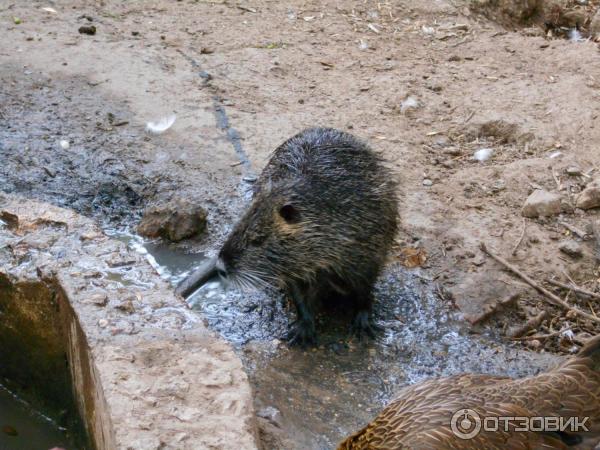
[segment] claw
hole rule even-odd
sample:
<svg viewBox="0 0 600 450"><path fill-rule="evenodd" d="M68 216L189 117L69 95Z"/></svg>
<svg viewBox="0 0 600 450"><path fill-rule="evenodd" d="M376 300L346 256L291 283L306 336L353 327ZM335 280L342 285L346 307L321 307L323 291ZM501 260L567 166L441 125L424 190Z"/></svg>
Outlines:
<svg viewBox="0 0 600 450"><path fill-rule="evenodd" d="M376 334L384 330L383 328L373 323L367 311L360 311L355 317L351 325L351 333L355 335L361 342L367 338L375 340L376 338Z"/></svg>

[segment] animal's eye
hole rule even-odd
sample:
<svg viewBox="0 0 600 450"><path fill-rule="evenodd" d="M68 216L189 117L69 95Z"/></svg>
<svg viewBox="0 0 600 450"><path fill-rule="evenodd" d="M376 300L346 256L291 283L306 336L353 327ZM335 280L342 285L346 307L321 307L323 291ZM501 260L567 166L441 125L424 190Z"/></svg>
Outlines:
<svg viewBox="0 0 600 450"><path fill-rule="evenodd" d="M279 213L282 218L288 223L297 223L300 219L300 214L298 210L291 204L285 204L280 208Z"/></svg>

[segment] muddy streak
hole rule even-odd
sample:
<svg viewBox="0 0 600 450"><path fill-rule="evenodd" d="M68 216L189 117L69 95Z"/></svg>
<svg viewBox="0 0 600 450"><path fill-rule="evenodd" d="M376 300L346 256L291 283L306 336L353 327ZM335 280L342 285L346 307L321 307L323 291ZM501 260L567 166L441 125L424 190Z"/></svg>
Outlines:
<svg viewBox="0 0 600 450"><path fill-rule="evenodd" d="M225 133L228 140L231 144L244 169L247 177L254 177L255 175L252 169L250 160L242 145L242 139L240 133L233 127L230 124L229 118L221 97L215 94L213 97L213 105L216 122L218 128ZM191 64L194 69L199 70L198 74L203 81L204 85L208 85L212 77L209 73L202 69L199 63L193 58L182 51L178 50L179 53Z"/></svg>
<svg viewBox="0 0 600 450"><path fill-rule="evenodd" d="M550 355L528 352L503 342L493 333L475 334L461 321L458 315L437 298L428 284L415 273L399 267L389 267L376 287L375 321L385 329L374 342L358 342L348 337L349 316L334 307L318 315L319 348L305 350L289 347L282 341L295 314L277 293L244 293L224 289L219 281L213 280L202 287L188 299L190 305L206 319L210 326L235 345L244 362L254 388L257 411L274 406L281 414L277 420L282 436L289 441L284 448L303 449L330 449L343 437L366 423L405 385L431 377L467 372L475 372L518 377L537 373L555 364L556 358ZM190 270L190 256L184 255L179 265L177 250L153 244L145 249L155 261L169 261L174 264L160 269L165 277L175 283Z"/></svg>

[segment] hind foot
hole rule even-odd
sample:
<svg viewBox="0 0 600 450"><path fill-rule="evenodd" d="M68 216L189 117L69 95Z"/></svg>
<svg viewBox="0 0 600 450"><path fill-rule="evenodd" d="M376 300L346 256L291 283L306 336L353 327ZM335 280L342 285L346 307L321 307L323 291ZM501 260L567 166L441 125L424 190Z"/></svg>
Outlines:
<svg viewBox="0 0 600 450"><path fill-rule="evenodd" d="M305 322L296 322L288 334L286 338L287 341L290 346L297 345L303 348L317 345L317 339L314 324Z"/></svg>
<svg viewBox="0 0 600 450"><path fill-rule="evenodd" d="M351 333L357 337L361 341L367 339L365 338L375 339L377 333L383 331L383 328L375 324L372 320L368 311L363 310L357 313L351 325Z"/></svg>

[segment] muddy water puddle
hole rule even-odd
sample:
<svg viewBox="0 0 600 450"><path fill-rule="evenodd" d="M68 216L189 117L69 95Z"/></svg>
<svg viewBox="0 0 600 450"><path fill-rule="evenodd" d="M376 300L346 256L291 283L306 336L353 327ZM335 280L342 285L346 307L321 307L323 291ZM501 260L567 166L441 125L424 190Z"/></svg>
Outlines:
<svg viewBox="0 0 600 450"><path fill-rule="evenodd" d="M375 341L363 342L350 338L348 331L348 319L340 310L326 311L318 317L319 347L311 349L289 348L283 339L294 316L293 310L275 293L243 293L225 289L218 280L209 281L188 299L190 306L207 320L210 326L233 344L244 361L255 392L255 401L258 415L267 419L270 432L280 437L269 440L268 448L302 449L332 449L345 436L368 422L403 386L434 376L441 376L464 372L475 372L516 376L534 374L556 364L555 356L526 351L505 343L491 333L475 334L465 327L459 316L435 296L429 283L417 273L393 266L386 270L376 288L375 320L384 329ZM159 273L175 285L204 260L205 254L185 254L166 245L143 242L139 237L125 236L130 246L146 254Z"/></svg>
<svg viewBox="0 0 600 450"><path fill-rule="evenodd" d="M78 448L70 440L63 429L50 419L32 408L24 401L15 396L0 384L0 450L28 450L37 449L41 450L58 449L70 450Z"/></svg>

